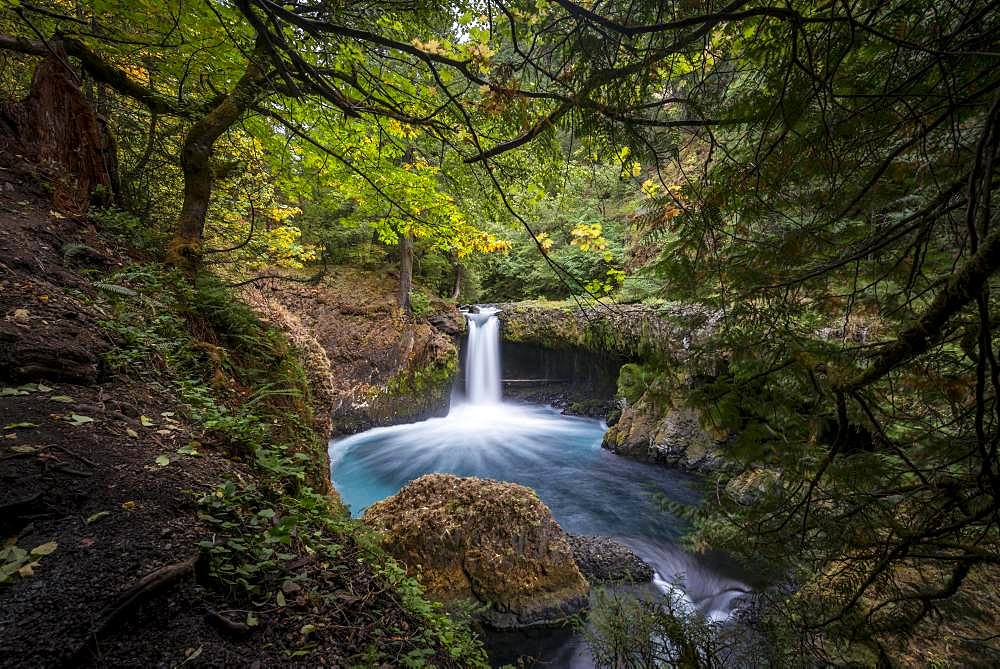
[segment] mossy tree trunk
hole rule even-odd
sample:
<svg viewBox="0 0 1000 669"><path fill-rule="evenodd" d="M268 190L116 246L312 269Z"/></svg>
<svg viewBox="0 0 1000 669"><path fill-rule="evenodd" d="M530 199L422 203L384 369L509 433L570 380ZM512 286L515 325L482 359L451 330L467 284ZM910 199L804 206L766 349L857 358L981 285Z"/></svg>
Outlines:
<svg viewBox="0 0 1000 669"><path fill-rule="evenodd" d="M221 135L236 123L242 116L263 94L265 71L257 62L261 55L259 48L252 56L243 75L230 93L222 97L210 111L195 122L187 132L181 154L181 163L184 181L183 202L175 233L171 242L168 255L169 262L189 272L195 271L201 263L205 223L211 196L213 183L211 161L214 145Z"/></svg>

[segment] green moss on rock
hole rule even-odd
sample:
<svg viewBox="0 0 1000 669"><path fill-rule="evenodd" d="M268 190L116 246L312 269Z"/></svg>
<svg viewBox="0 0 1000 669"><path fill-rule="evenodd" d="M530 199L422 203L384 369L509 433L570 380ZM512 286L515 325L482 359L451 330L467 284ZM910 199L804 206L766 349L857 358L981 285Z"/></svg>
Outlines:
<svg viewBox="0 0 1000 669"><path fill-rule="evenodd" d="M438 474L417 478L392 497L371 506L362 519L379 531L385 548L407 566L408 571L419 579L431 597L450 604L466 601L485 606L481 619L494 628L511 629L558 624L587 607L589 585L578 569L567 536L532 489L511 483Z"/></svg>

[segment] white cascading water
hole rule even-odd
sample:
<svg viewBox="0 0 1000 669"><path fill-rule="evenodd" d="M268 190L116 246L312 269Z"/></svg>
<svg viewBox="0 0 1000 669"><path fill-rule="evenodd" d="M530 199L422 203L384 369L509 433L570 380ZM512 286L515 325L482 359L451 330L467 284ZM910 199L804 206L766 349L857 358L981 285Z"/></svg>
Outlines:
<svg viewBox="0 0 1000 669"><path fill-rule="evenodd" d="M467 399L470 404L489 404L500 403L502 396L500 366L500 343L498 309L485 307L477 313L467 313L468 334L465 378Z"/></svg>

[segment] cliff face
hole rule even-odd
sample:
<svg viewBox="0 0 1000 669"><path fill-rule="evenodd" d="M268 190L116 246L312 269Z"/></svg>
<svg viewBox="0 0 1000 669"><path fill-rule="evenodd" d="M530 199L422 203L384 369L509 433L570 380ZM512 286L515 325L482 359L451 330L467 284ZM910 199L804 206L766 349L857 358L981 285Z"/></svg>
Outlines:
<svg viewBox="0 0 1000 669"><path fill-rule="evenodd" d="M438 313L427 321L404 316L396 304L396 282L390 275L338 267L319 285L281 283L277 285L265 283L247 291L245 296L259 311L305 344L304 348L317 354L313 374L315 384L324 389L331 420L327 431L332 435L347 434L375 426L414 421L448 412L451 385L458 370L458 349L452 337L460 332L465 321L453 306L443 302L434 303Z"/></svg>
<svg viewBox="0 0 1000 669"><path fill-rule="evenodd" d="M659 305L611 305L606 308L584 310L575 305L525 302L499 305L504 340L519 346L533 346L559 354L573 350L583 351L613 364L617 378L616 400L617 408L608 414L610 429L605 435L604 446L618 454L691 470L714 470L723 465L722 449L729 435L715 430L686 399L691 389L704 380L715 376L724 361L724 354L711 348L708 343L720 315L700 305L667 304Z"/></svg>

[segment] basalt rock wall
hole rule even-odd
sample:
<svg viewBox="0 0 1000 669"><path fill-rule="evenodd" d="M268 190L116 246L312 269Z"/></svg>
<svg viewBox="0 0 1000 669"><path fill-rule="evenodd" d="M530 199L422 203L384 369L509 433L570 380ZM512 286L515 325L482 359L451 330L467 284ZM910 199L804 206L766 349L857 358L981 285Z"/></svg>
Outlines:
<svg viewBox="0 0 1000 669"><path fill-rule="evenodd" d="M621 305L584 309L570 304L529 303L499 304L505 359L504 378L514 378L559 379L555 384L526 385L523 390L505 387L507 394L534 399L565 396L562 405L581 413L608 415L609 428L602 445L618 454L690 470L706 471L725 466L724 449L730 435L715 429L687 399L692 389L717 375L725 364L726 354L713 348L710 341L721 315L706 307L691 304Z"/></svg>

